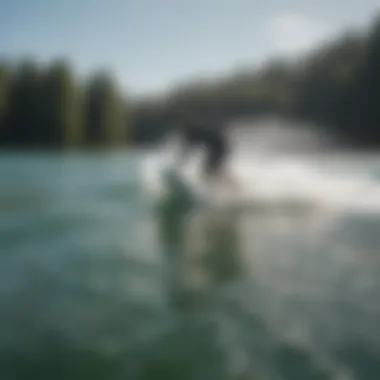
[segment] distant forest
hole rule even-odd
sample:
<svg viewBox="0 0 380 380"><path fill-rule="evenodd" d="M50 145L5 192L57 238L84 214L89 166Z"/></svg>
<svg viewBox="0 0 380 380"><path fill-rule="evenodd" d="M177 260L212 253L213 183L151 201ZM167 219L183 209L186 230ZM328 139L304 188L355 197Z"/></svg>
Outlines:
<svg viewBox="0 0 380 380"><path fill-rule="evenodd" d="M364 32L348 32L336 40L325 44L294 60L274 59L268 62L259 69L246 70L224 78L185 84L174 89L158 98L133 99L122 92L116 80L106 72L96 73L85 82L78 79L69 62L63 61L54 62L49 66L41 66L29 60L15 64L0 61L0 147L33 148L65 148L100 147L104 148L146 144L157 140L184 114L215 119L227 124L237 118L246 117L254 118L269 114L311 122L326 127L345 144L359 148L380 149L380 17Z"/></svg>

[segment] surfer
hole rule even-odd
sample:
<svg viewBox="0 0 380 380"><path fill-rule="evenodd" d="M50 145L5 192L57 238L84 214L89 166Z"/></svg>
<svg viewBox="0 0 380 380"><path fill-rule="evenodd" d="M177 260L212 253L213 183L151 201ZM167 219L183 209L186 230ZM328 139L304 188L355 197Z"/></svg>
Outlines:
<svg viewBox="0 0 380 380"><path fill-rule="evenodd" d="M221 180L230 184L235 184L225 170L225 164L229 154L229 145L226 137L220 129L205 127L190 120L185 120L180 125L179 131L182 142L181 156L179 158L181 165L187 159L192 148L201 147L205 149L206 153L206 158L203 167L203 173L207 181Z"/></svg>

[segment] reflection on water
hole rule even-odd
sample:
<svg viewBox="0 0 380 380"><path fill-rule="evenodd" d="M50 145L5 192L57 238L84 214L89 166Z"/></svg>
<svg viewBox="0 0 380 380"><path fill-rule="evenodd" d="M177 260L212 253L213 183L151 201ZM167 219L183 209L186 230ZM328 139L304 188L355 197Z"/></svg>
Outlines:
<svg viewBox="0 0 380 380"><path fill-rule="evenodd" d="M225 357L222 361L227 378L248 378L299 379L378 378L380 367L380 339L376 326L380 319L380 309L376 302L379 292L378 270L377 237L379 219L367 216L334 215L313 210L293 213L289 210L268 213L264 210L237 214L201 209L181 209L182 199L173 200L169 195L164 213L159 214L159 224L174 227L176 233L158 235L172 270L168 288L169 293L174 292L172 308L186 313L179 318L188 318L190 311L211 321L215 332L214 341ZM174 221L169 215L175 214L178 220Z"/></svg>
<svg viewBox="0 0 380 380"><path fill-rule="evenodd" d="M12 174L0 190L0 306L0 379L113 379L208 379L272 379L276 380L333 379L378 379L380 372L380 307L377 302L380 289L379 216L332 214L316 210L302 211L258 209L243 213L207 210L181 197L171 197L158 204L155 215L138 182L135 158L127 155L91 156L4 157L0 164L0 174Z"/></svg>

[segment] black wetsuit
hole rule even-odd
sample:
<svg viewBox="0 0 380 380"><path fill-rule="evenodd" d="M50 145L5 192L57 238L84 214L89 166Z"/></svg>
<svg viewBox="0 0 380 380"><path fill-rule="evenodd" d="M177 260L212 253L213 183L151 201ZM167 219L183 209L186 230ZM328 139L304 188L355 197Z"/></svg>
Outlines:
<svg viewBox="0 0 380 380"><path fill-rule="evenodd" d="M202 146L206 149L206 160L204 169L205 169L206 174L211 174L218 170L225 160L228 153L228 148L226 139L224 137L222 132L217 130L200 127L192 127L192 128L183 133L184 142L186 151L193 147L197 145Z"/></svg>

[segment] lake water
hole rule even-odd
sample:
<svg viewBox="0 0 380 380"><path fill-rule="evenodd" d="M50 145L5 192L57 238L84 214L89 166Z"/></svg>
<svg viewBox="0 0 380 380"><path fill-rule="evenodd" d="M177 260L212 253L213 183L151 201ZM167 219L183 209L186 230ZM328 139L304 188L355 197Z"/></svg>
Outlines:
<svg viewBox="0 0 380 380"><path fill-rule="evenodd" d="M240 214L224 212L205 212L175 199L164 205L154 205L140 180L140 154L131 153L58 155L3 153L0 162L0 359L0 379L108 380L135 379L196 380L253 379L354 379L380 379L380 213L355 211L335 213L317 210L281 210L261 208ZM376 182L380 172L380 159L355 158L336 159L336 166L355 168L355 172Z"/></svg>

